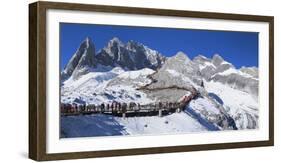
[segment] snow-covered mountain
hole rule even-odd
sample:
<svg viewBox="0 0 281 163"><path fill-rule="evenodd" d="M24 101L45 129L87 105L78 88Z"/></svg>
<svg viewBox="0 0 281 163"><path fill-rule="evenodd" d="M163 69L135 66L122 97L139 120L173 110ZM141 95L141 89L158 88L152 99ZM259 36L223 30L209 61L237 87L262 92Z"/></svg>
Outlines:
<svg viewBox="0 0 281 163"><path fill-rule="evenodd" d="M230 63L226 61L219 55L215 54L211 59L204 56L200 55L194 58L193 61L199 68L200 72L205 84L205 90L211 94L215 94L216 98L220 98L221 103L225 106L226 110L234 119L238 128L243 129L250 129L258 127L258 87L258 68L254 67L242 67L241 69L237 69Z"/></svg>
<svg viewBox="0 0 281 163"><path fill-rule="evenodd" d="M153 50L142 44L134 41L130 41L126 44L122 43L119 39L115 37L110 40L105 47L95 53L95 48L94 44L88 36L81 44L68 63L64 69L61 74L62 79L65 80L71 77L77 80L80 76L92 71L102 71L101 69L95 70L97 68L102 68L106 67L109 68L120 67L127 70L137 70L145 68L156 69L160 67L164 62L166 57L162 56L160 53L155 50Z"/></svg>
<svg viewBox="0 0 281 163"><path fill-rule="evenodd" d="M247 92L251 94L251 95L258 96L258 68L252 67L251 68L243 67L241 69L237 69L230 63L224 60L220 55L216 54L215 54L212 59L207 58L201 55L197 56L193 60L198 66L200 70L201 76L207 81L212 81L222 83L222 84L230 86L232 88Z"/></svg>
<svg viewBox="0 0 281 163"><path fill-rule="evenodd" d="M87 73L90 72L90 68L91 69L97 65L97 61L95 57L95 48L93 44L92 43L91 39L87 37L81 44L70 60L67 64L64 69L61 73L61 78L64 80L72 76L75 78L82 75Z"/></svg>
<svg viewBox="0 0 281 163"><path fill-rule="evenodd" d="M240 71L245 73L253 77L254 78L258 78L258 68L256 67L248 67L242 66L240 69Z"/></svg>
<svg viewBox="0 0 281 163"><path fill-rule="evenodd" d="M153 102L153 100L146 97L148 95L135 89L137 88L146 84L146 83L150 83L150 79L146 78L146 76L154 72L154 70L146 68L144 69L132 71L124 71L121 67L117 67L105 72L91 72L87 74L82 76L78 79L70 78L64 82L61 88L61 101L64 103L83 103L100 105L102 103L110 103L114 101L123 102L137 102L143 104Z"/></svg>
<svg viewBox="0 0 281 163"><path fill-rule="evenodd" d="M149 48L146 46L140 43L131 40L126 44L122 43L117 37L114 38L108 42L107 46L102 49L97 53L97 57L101 64L103 65L115 67L117 65L123 68L130 70L137 70L145 68L156 69L160 67L163 63L165 59L165 57L163 56L158 52Z"/></svg>
<svg viewBox="0 0 281 163"><path fill-rule="evenodd" d="M258 128L258 68L252 67L244 67L238 69L230 63L224 60L218 53L211 58L199 55L191 60L186 53L180 52L171 57L166 57L142 44L134 41L130 41L126 44L121 42L118 38L114 38L109 41L106 46L97 52L91 39L87 38L81 44L65 68L61 73L62 84L61 85L61 102L65 103L92 104L110 103L114 101L123 102L134 102L142 104L146 104L158 102L172 102L177 101L184 96L191 94L194 89L198 91L200 95L189 103L183 113L173 115L169 115L165 118L171 120L169 124L173 123L177 118L182 119L186 118L187 122L184 122L170 126L165 123L167 130L159 132L179 131L190 132L212 130L254 129ZM158 127L152 125L160 122L159 117L149 118L142 117L129 118L128 121L136 123L133 125L117 117L111 116L110 119L116 121L124 130L120 134L134 134L155 133L152 129ZM66 137L72 135L69 126L77 125L69 119L73 119L84 122L83 117L63 117L64 123L68 125L63 127ZM94 120L96 116L102 119L107 119L108 117L93 115L85 119ZM110 126L106 126L104 133L111 133ZM148 127L140 127L144 122L151 123ZM96 135L91 132L89 136ZM181 126L184 124L193 126ZM142 128L142 132L136 130Z"/></svg>

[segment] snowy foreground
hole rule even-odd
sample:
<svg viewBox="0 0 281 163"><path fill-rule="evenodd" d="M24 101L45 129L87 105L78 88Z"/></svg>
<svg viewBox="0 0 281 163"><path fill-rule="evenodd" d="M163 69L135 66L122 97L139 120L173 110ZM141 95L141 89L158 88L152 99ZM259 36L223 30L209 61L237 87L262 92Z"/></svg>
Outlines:
<svg viewBox="0 0 281 163"><path fill-rule="evenodd" d="M104 136L132 135L171 134L182 133L186 133L208 131L217 131L221 130L234 129L232 128L224 128L219 126L218 115L221 115L221 111L217 109L211 101L205 98L199 98L194 100L187 106L186 106L185 110L179 113L173 113L162 117L156 116L128 117L124 118L110 115L100 114L85 115L73 116L61 116L61 138L81 137ZM222 123L227 120L221 120ZM208 109L208 112L204 111Z"/></svg>
<svg viewBox="0 0 281 163"><path fill-rule="evenodd" d="M208 125L204 126L185 112L175 113L167 116L161 117L156 116L136 117L127 117L129 118L115 117L109 115L95 114L97 115L76 116L62 117L62 137L80 137L103 136L133 135L158 134L170 134L194 132L198 132L203 131L212 130L212 128L208 129Z"/></svg>

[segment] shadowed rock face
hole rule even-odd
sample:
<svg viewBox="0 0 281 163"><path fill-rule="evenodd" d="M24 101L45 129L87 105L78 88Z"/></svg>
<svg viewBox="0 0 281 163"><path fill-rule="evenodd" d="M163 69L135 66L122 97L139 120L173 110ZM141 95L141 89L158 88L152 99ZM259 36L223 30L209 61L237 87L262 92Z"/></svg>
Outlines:
<svg viewBox="0 0 281 163"><path fill-rule="evenodd" d="M199 86L202 80L199 75L199 71L195 64L187 57L187 55L182 52L178 52L177 54L172 57L168 58L159 70L152 74L151 77L153 81L147 86L143 90L148 96L159 101L177 101L186 94L190 93L194 86L195 85Z"/></svg>
<svg viewBox="0 0 281 163"><path fill-rule="evenodd" d="M126 44L123 44L118 38L114 38L110 41L109 41L108 45L101 50L97 55L97 57L102 64L108 66L113 66L118 65L124 68L131 70L136 70L146 68L156 69L160 67L163 63L165 59L165 57L163 56L158 52L154 50L150 49L142 44L138 43L139 42L130 41Z"/></svg>
<svg viewBox="0 0 281 163"><path fill-rule="evenodd" d="M223 59L220 55L216 54L215 54L212 59L212 63L217 67L221 65L222 64L224 60Z"/></svg>
<svg viewBox="0 0 281 163"><path fill-rule="evenodd" d="M61 75L63 81L71 76L75 79L79 78L82 75L95 69L98 65L109 66L113 68L118 66L125 69L130 70L137 70L145 68L156 69L160 68L164 62L166 58L156 51L151 49L140 43L132 41L130 41L126 44L123 43L116 37L108 42L107 46L102 49L96 54L95 49L93 42L89 39L91 38L86 38L81 44L75 53L62 72Z"/></svg>
<svg viewBox="0 0 281 163"><path fill-rule="evenodd" d="M157 82L152 84L149 86L150 88L163 87L175 86L184 87L189 87L190 89L189 85L194 84L194 83L198 85L201 83L201 79L199 70L197 66L187 57L187 55L182 52L178 52L175 56L168 58L161 68L152 76Z"/></svg>
<svg viewBox="0 0 281 163"><path fill-rule="evenodd" d="M83 74L87 73L88 70L86 69L89 69L95 66L97 62L94 57L95 55L95 48L90 38L87 37L80 45L79 47L66 66L61 74L63 75L61 76L63 80L73 75L76 77Z"/></svg>

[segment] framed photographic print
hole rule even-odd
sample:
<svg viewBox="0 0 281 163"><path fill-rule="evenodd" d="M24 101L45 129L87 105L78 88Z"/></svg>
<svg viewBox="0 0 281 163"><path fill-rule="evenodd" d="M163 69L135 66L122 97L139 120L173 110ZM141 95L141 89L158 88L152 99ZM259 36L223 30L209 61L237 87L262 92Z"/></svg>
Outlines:
<svg viewBox="0 0 281 163"><path fill-rule="evenodd" d="M273 105L274 85L273 80L274 18L270 16L247 15L141 8L49 2L37 2L29 5L29 158L36 160L51 160L130 155L234 148L268 146L274 145L274 123Z"/></svg>

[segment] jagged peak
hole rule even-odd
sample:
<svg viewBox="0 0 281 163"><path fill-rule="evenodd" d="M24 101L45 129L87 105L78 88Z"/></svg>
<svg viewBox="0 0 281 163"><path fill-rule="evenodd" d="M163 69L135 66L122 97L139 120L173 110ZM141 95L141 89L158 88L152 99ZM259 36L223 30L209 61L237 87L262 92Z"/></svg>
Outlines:
<svg viewBox="0 0 281 163"><path fill-rule="evenodd" d="M186 54L184 52L180 51L178 51L175 56L179 56L177 57L182 56L186 56Z"/></svg>
<svg viewBox="0 0 281 163"><path fill-rule="evenodd" d="M109 51L107 50L112 49L110 48L116 46L119 47L124 47L124 45L122 41L117 37L113 37L113 38L109 40L106 47L104 47L104 50Z"/></svg>
<svg viewBox="0 0 281 163"><path fill-rule="evenodd" d="M86 42L91 42L91 39L88 35L85 39Z"/></svg>
<svg viewBox="0 0 281 163"><path fill-rule="evenodd" d="M129 49L142 48L151 49L149 48L143 44L139 42L133 40L129 40L126 44L126 48Z"/></svg>
<svg viewBox="0 0 281 163"><path fill-rule="evenodd" d="M212 60L220 60L224 61L224 59L217 53L213 55Z"/></svg>
<svg viewBox="0 0 281 163"><path fill-rule="evenodd" d="M168 64L173 63L188 64L192 61L189 59L189 58L184 52L180 51L175 54L175 55L168 58L167 57L167 62Z"/></svg>
<svg viewBox="0 0 281 163"><path fill-rule="evenodd" d="M86 37L81 43L74 54L73 54L71 58L65 66L62 72L62 77L65 79L71 76L77 68L78 67L84 67L86 66L91 67L94 63L94 59L93 59L95 55L95 47L93 43L92 42L90 37Z"/></svg>
<svg viewBox="0 0 281 163"><path fill-rule="evenodd" d="M224 59L218 54L214 54L212 58L212 62L215 66L219 66L220 64L224 62Z"/></svg>
<svg viewBox="0 0 281 163"><path fill-rule="evenodd" d="M201 54L197 55L197 56L193 58L193 61L203 62L208 61L210 61L210 59L206 57L202 54Z"/></svg>
<svg viewBox="0 0 281 163"><path fill-rule="evenodd" d="M93 45L92 39L88 36L82 41L81 45L85 44L87 48L88 47Z"/></svg>
<svg viewBox="0 0 281 163"><path fill-rule="evenodd" d="M114 42L119 44L123 44L123 43L118 37L114 37L108 42L114 43Z"/></svg>
<svg viewBox="0 0 281 163"><path fill-rule="evenodd" d="M134 40L130 40L126 43L128 44L139 45L143 45L143 44Z"/></svg>
<svg viewBox="0 0 281 163"><path fill-rule="evenodd" d="M186 55L188 54L183 53L185 52L180 51L176 53L174 57L176 58L185 60L190 61L190 58Z"/></svg>

